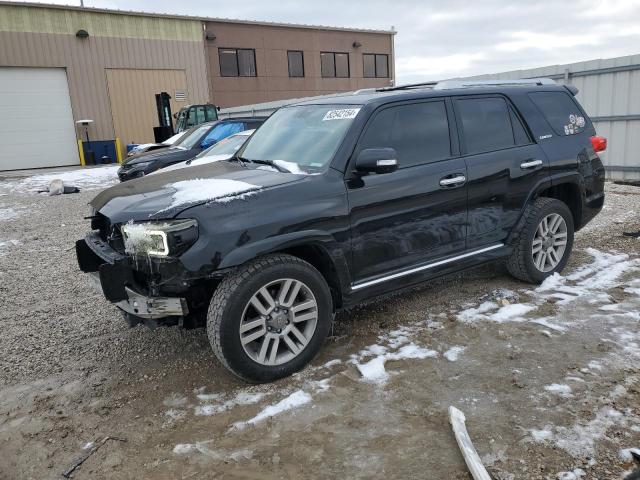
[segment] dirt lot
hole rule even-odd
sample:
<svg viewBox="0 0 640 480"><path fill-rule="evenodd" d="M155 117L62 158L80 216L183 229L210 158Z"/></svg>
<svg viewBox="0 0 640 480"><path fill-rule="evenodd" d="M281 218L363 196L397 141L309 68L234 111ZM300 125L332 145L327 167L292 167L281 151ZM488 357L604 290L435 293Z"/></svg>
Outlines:
<svg viewBox="0 0 640 480"><path fill-rule="evenodd" d="M94 442L108 436L124 437L126 442L111 439L74 472L74 478L164 479L213 478L238 479L357 478L470 479L448 423L447 408L454 404L466 414L470 436L489 471L498 479L618 479L634 467L626 450L640 445L640 240L622 234L640 230L640 188L608 185L605 211L578 235L572 260L565 272L537 288L513 280L499 264L438 280L418 290L339 315L332 334L312 366L294 377L270 385L248 386L231 377L215 360L203 330L128 328L114 307L92 290L76 265L73 243L87 231L86 204L97 191L54 197L28 193L23 180L0 181L0 479L56 478Z"/></svg>

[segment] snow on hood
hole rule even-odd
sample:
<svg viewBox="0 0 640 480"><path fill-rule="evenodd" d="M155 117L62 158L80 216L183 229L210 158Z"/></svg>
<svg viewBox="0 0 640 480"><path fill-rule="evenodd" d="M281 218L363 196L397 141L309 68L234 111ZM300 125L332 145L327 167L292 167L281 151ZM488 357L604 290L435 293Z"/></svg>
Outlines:
<svg viewBox="0 0 640 480"><path fill-rule="evenodd" d="M215 178L197 179L180 181L164 186L173 189L172 202L167 208L167 210L175 207L188 205L197 203L215 201L223 203L253 194L262 188L261 186L235 180Z"/></svg>

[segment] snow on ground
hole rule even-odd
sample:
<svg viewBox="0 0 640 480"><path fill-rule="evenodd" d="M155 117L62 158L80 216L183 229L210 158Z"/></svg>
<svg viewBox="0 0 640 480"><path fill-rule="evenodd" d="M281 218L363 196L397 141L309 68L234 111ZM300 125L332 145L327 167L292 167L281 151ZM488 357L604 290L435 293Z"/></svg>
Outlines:
<svg viewBox="0 0 640 480"><path fill-rule="evenodd" d="M389 377L389 373L385 370L385 362L390 361L417 359L434 358L440 356L437 351L419 346L410 340L411 336L424 328L419 325L402 327L385 335L379 336L379 343L371 345L362 350L357 354L351 356L350 363L354 364L362 376L363 381L380 385L385 384ZM363 361L372 356L370 360Z"/></svg>
<svg viewBox="0 0 640 480"><path fill-rule="evenodd" d="M455 346L447 350L443 355L446 359L452 362L454 362L458 360L459 356L463 353L466 348L467 347L459 346Z"/></svg>
<svg viewBox="0 0 640 480"><path fill-rule="evenodd" d="M233 398L221 403L215 404L208 404L200 405L195 407L195 415L211 415L226 411L240 405L248 405L257 403L264 398L265 394L260 392L254 393L240 391ZM207 394L199 394L197 396L199 400L207 402L208 401L219 398L220 394L205 395Z"/></svg>
<svg viewBox="0 0 640 480"><path fill-rule="evenodd" d="M570 386L565 384L552 384L544 387L546 391L559 395L566 398L572 396L572 390Z"/></svg>
<svg viewBox="0 0 640 480"><path fill-rule="evenodd" d="M7 251L13 247L20 245L22 243L18 240L15 240L11 239L9 240L0 240L0 255L3 255L7 253Z"/></svg>
<svg viewBox="0 0 640 480"><path fill-rule="evenodd" d="M635 454L640 457L640 448L626 448L628 449L624 449L620 450L618 455L621 461L629 462L633 461L633 455L631 454Z"/></svg>
<svg viewBox="0 0 640 480"><path fill-rule="evenodd" d="M282 400L265 408L255 416L247 421L234 423L233 428L238 429L242 429L249 425L255 425L271 417L273 417L311 402L312 398L308 393L302 390L297 390Z"/></svg>
<svg viewBox="0 0 640 480"><path fill-rule="evenodd" d="M19 217L21 215L20 214L16 209L9 206L5 204L0 204L0 221L9 220L11 220Z"/></svg>
<svg viewBox="0 0 640 480"><path fill-rule="evenodd" d="M88 190L104 188L117 183L117 170L121 167L118 165L113 166L86 167L74 170L62 171L43 174L39 174L13 181L9 180L0 183L0 187L5 188L14 193L37 193L42 190L47 190L50 184L54 180L62 180L65 186L73 186L77 187L81 190Z"/></svg>
<svg viewBox="0 0 640 480"><path fill-rule="evenodd" d="M209 447L209 445L213 444L215 440L207 440L202 442L179 444L175 445L173 449L173 453L179 455L184 455L199 452L212 460L221 461L228 461L232 460L238 462L242 460L253 458L253 452L247 448L229 452L222 450L215 450Z"/></svg>
<svg viewBox="0 0 640 480"><path fill-rule="evenodd" d="M166 185L165 188L170 188L174 190L172 197L172 203L166 210L176 207L203 202L215 201L221 203L225 203L232 200L243 198L254 194L263 187L235 180L213 178L211 179L197 179L181 181Z"/></svg>

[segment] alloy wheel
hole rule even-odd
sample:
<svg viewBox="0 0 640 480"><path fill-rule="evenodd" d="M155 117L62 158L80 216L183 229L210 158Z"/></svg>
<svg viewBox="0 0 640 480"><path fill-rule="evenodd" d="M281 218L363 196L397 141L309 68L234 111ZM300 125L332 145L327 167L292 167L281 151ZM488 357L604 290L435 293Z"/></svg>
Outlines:
<svg viewBox="0 0 640 480"><path fill-rule="evenodd" d="M540 222L535 233L532 244L532 256L535 267L542 272L548 272L557 267L564 255L567 244L567 226L564 219L560 214L552 213L543 218Z"/></svg>
<svg viewBox="0 0 640 480"><path fill-rule="evenodd" d="M240 339L244 350L251 359L262 365L274 366L283 364L298 356L308 344L315 332L318 320L318 309L317 302L310 288L299 280L287 278L277 280L265 285L255 292L244 308L239 328Z"/></svg>

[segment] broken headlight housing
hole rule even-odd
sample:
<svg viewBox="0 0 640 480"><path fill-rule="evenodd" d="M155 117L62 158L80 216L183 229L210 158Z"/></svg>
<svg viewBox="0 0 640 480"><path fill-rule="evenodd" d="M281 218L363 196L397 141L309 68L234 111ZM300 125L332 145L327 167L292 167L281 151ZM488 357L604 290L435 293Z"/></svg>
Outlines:
<svg viewBox="0 0 640 480"><path fill-rule="evenodd" d="M198 225L196 220L190 219L178 219L174 220L147 222L130 222L121 226L125 249L125 252L131 254L165 257L180 255L195 243L198 237Z"/></svg>

